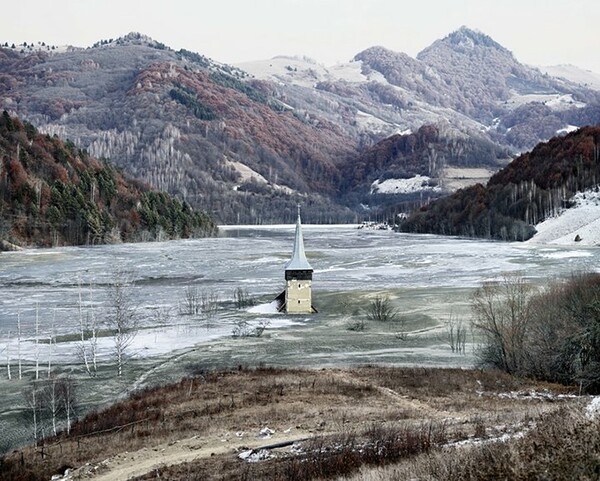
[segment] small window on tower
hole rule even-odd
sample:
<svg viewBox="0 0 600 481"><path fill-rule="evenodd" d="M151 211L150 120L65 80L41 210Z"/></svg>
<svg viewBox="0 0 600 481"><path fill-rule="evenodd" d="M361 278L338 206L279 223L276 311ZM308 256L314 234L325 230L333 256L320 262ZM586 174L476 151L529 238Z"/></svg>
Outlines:
<svg viewBox="0 0 600 481"><path fill-rule="evenodd" d="M300 302L302 301L298 300L298 304L302 303Z"/></svg>
<svg viewBox="0 0 600 481"><path fill-rule="evenodd" d="M299 282L298 287L299 288L301 288L301 284Z"/></svg>

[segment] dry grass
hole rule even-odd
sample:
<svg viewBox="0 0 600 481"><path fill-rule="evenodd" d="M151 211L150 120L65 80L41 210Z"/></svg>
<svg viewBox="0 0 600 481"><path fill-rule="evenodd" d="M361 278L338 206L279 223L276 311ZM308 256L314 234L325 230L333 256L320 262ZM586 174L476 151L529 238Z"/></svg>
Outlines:
<svg viewBox="0 0 600 481"><path fill-rule="evenodd" d="M528 480L559 481L567 480L590 481L600 479L600 420L589 419L581 415L581 411L568 408L564 408L556 412L544 415L539 418L535 428L527 432L523 437L507 442L476 443L458 448L449 447L426 456L419 456L405 462L383 468L373 469L363 467L357 474L343 478L348 481L397 481L409 479L435 481L507 480L522 481Z"/></svg>
<svg viewBox="0 0 600 481"><path fill-rule="evenodd" d="M237 459L232 449L195 463L180 463L176 466L154 470L146 478L156 477L157 472L169 479L332 479L341 475L351 475L365 465L387 465L437 449L442 444L475 436L491 436L516 429L560 407L560 403L524 397L516 399L499 396L505 392L550 389L557 391L562 388L517 379L498 372L473 370L365 367L357 369L300 370L262 369L205 373L173 384L140 392L101 413L92 413L75 425L71 435L48 440L45 446L30 447L6 456L0 463L0 480L45 480L67 468L98 463L126 451L131 453L192 438L209 447L237 432L256 433L266 425L280 433L291 427L315 438L310 445L305 443L302 453L292 456L281 450L275 459L252 465Z"/></svg>

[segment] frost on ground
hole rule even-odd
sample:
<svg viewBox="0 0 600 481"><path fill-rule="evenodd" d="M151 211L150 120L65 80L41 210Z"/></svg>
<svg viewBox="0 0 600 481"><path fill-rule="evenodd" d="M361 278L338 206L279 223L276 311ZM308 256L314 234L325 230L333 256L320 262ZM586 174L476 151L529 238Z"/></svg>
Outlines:
<svg viewBox="0 0 600 481"><path fill-rule="evenodd" d="M375 193L384 194L406 194L424 191L441 191L441 187L431 184L431 178L425 176L418 175L407 179L389 179L382 181L376 180L371 187L371 194Z"/></svg>
<svg viewBox="0 0 600 481"><path fill-rule="evenodd" d="M586 413L587 417L591 419L595 419L599 416L600 412L600 396L595 396L597 397L592 398L590 402L587 406L586 409Z"/></svg>
<svg viewBox="0 0 600 481"><path fill-rule="evenodd" d="M571 200L575 203L574 207L562 211L558 216L547 219L536 226L537 234L527 242L537 244L578 245L600 245L600 192L591 189L584 192L577 193Z"/></svg>

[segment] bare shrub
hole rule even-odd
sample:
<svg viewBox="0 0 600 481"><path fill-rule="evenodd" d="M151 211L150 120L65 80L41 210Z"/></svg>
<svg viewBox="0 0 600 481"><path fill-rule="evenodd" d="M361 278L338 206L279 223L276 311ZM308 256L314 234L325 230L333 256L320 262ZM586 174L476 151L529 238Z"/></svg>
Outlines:
<svg viewBox="0 0 600 481"><path fill-rule="evenodd" d="M466 324L463 320L452 315L451 314L444 324L444 333L442 337L442 340L447 343L453 353L466 354L466 345L468 329Z"/></svg>
<svg viewBox="0 0 600 481"><path fill-rule="evenodd" d="M202 290L200 294L200 312L205 324L205 326L208 330L213 325L218 312L219 301L219 297L218 293L213 290Z"/></svg>
<svg viewBox="0 0 600 481"><path fill-rule="evenodd" d="M235 324L232 330L232 337L236 338L245 337L261 337L266 329L270 325L270 321L266 319L259 320L257 325L253 325L244 319L239 319Z"/></svg>
<svg viewBox="0 0 600 481"><path fill-rule="evenodd" d="M255 299L251 297L247 290L243 288L239 287L233 290L233 302L237 309L243 309L249 307L254 306L256 303Z"/></svg>
<svg viewBox="0 0 600 481"><path fill-rule="evenodd" d="M391 322L396 321L398 317L397 310L393 306L388 296L377 295L371 302L367 311L367 318L372 321Z"/></svg>
<svg viewBox="0 0 600 481"><path fill-rule="evenodd" d="M201 308L200 299L200 290L195 286L186 286L184 291L182 300L179 304L179 313L182 315L195 315L199 314Z"/></svg>

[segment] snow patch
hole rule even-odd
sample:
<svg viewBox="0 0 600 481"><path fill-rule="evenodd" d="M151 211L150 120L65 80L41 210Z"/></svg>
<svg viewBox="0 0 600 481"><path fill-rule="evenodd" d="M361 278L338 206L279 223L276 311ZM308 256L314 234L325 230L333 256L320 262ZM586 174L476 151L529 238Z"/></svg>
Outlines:
<svg viewBox="0 0 600 481"><path fill-rule="evenodd" d="M241 177L243 182L247 181L252 180L260 184L264 184L269 185L275 190L283 191L287 194L293 194L294 190L286 186L277 184L271 183L263 176L243 163L235 161L225 160L226 165L232 168L239 173ZM233 190L238 190L239 186L235 186Z"/></svg>
<svg viewBox="0 0 600 481"><path fill-rule="evenodd" d="M251 313L262 314L275 314L279 312L279 303L276 299L275 301L254 306L248 309L247 312Z"/></svg>
<svg viewBox="0 0 600 481"><path fill-rule="evenodd" d="M431 178L427 176L416 175L414 177L406 179L389 179L382 181L377 180L371 184L371 194L377 193L382 194L404 194L417 193L423 191L431 191L440 192L441 188L435 185L431 185Z"/></svg>
<svg viewBox="0 0 600 481"><path fill-rule="evenodd" d="M600 192L595 189L591 189L584 192L579 192L570 199L576 204L568 209L564 209L558 216L550 218L535 226L537 233L527 242L534 244L583 245L600 245Z"/></svg>
<svg viewBox="0 0 600 481"><path fill-rule="evenodd" d="M587 405L586 410L586 415L589 419L593 419L597 418L600 412L600 396L595 396L597 397L592 398L589 404Z"/></svg>
<svg viewBox="0 0 600 481"><path fill-rule="evenodd" d="M558 135L565 135L571 132L573 132L579 129L579 127L571 125L567 125L567 127L557 130L556 133Z"/></svg>
<svg viewBox="0 0 600 481"><path fill-rule="evenodd" d="M592 71L583 69L573 65L557 65L553 66L544 66L538 67L542 72L552 76L565 79L593 89L600 90L600 74Z"/></svg>

